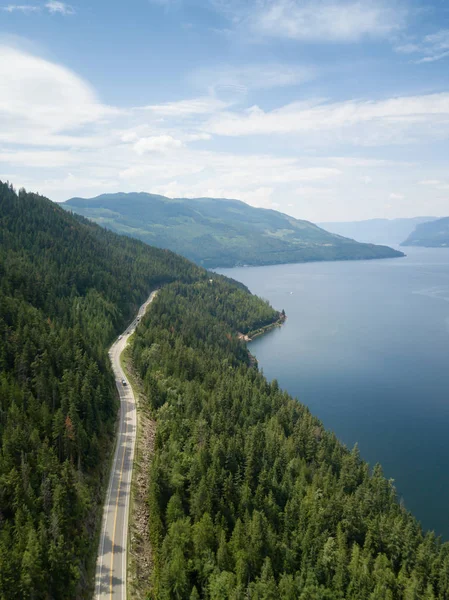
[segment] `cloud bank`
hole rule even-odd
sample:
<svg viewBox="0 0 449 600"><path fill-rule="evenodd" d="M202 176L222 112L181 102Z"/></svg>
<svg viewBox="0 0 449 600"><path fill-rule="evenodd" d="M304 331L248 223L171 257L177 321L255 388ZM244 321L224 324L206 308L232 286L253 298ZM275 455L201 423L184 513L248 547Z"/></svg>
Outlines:
<svg viewBox="0 0 449 600"><path fill-rule="evenodd" d="M449 140L449 93L404 96L374 100L352 99L336 102L321 100L295 102L270 109L257 107L247 108L242 103L223 99L218 92L220 85L275 86L302 82L303 73L285 66L277 71L271 64L264 74L273 73L264 84L253 65L218 69L214 78L203 72L204 81L220 82L201 95L128 108L108 106L90 84L68 68L27 52L4 45L0 47L0 163L2 176L61 201L73 195L91 195L105 191L145 190L175 196L210 196L239 198L257 206L279 209L299 217L319 221L342 217L340 199L344 197L346 210L357 216L375 216L393 204L406 211L407 204L424 192L435 200L434 214L445 212L437 207L449 201L446 179L435 169L422 169L416 179L424 183L417 187L414 174L417 167L392 150L399 145L418 148L430 140ZM364 206L371 206L373 213L366 213Z"/></svg>

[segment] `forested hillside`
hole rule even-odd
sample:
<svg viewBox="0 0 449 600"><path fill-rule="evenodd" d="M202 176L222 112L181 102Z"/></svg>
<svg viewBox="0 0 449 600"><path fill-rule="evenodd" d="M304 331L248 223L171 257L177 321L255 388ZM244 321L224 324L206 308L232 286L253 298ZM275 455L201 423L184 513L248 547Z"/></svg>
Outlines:
<svg viewBox="0 0 449 600"><path fill-rule="evenodd" d="M107 346L122 329L151 290L163 283L179 279L191 281L209 277L205 271L168 251L151 248L138 241L111 233L80 217L73 216L45 198L21 191L17 195L11 186L1 183L0 189L0 596L2 600L73 599L88 596L90 564L96 553L96 529L101 511L102 489L112 438L117 406L115 386L107 355Z"/></svg>
<svg viewBox="0 0 449 600"><path fill-rule="evenodd" d="M243 344L236 339L236 332L256 327L270 316L254 300L254 306L223 283L206 281L192 285L172 284L161 291L136 334L133 347L133 360L143 381L149 403L157 421L155 452L149 476L150 537L154 554L154 571L148 573L151 599L266 600L441 600L449 598L449 545L440 543L431 533L424 534L415 518L398 502L392 482L384 478L380 465L371 470L361 459L356 448L349 452L305 407L266 379L253 367Z"/></svg>
<svg viewBox="0 0 449 600"><path fill-rule="evenodd" d="M449 217L445 217L431 222L418 225L414 231L409 236L401 245L404 246L440 247L449 247Z"/></svg>
<svg viewBox="0 0 449 600"><path fill-rule="evenodd" d="M208 268L242 265L260 265L328 260L352 260L396 257L404 255L388 247L361 243L328 232L308 221L297 219L277 211L252 207L238 200L207 198L172 198L146 193L119 193L101 195L91 199L73 198L62 204L67 209L83 215L114 231L134 237L161 248L168 248Z"/></svg>

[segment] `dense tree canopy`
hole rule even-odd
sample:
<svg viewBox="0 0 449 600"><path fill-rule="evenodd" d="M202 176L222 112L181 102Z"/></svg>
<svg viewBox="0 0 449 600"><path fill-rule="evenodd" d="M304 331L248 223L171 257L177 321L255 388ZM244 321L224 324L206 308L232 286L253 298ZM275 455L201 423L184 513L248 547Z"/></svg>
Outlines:
<svg viewBox="0 0 449 600"><path fill-rule="evenodd" d="M133 359L144 385L148 401L157 420L156 450L149 474L150 535L156 564L149 583L149 597L158 599L263 600L293 600L441 600L449 598L449 546L422 530L418 522L397 500L394 485L383 476L380 465L371 470L360 457L356 447L350 452L301 404L279 389L275 380L270 384L254 366L236 332L253 328L273 318L267 305L242 291L238 293L225 282L200 282L193 284L171 284L161 291L134 338Z"/></svg>
<svg viewBox="0 0 449 600"><path fill-rule="evenodd" d="M95 557L95 532L101 512L102 486L112 439L117 406L114 382L107 355L107 346L122 329L151 290L163 283L178 279L193 281L207 277L206 272L168 251L151 248L140 242L108 232L80 217L73 216L45 198L22 191L18 194L7 184L0 184L0 600L55 598L72 599L88 595L89 562Z"/></svg>
<svg viewBox="0 0 449 600"><path fill-rule="evenodd" d="M276 322L281 315L238 283L207 272L176 255L106 231L39 196L0 185L0 600L70 599L90 596L89 568L95 555L97 529L117 406L114 383L106 349L151 290L165 284L136 333L131 351L157 422L156 448L149 475L150 534L155 560L149 588L150 598L206 599L395 600L449 600L449 546L422 531L418 522L397 501L393 484L385 479L378 465L371 471L355 449L348 451L307 409L260 374L237 333L250 333Z"/></svg>

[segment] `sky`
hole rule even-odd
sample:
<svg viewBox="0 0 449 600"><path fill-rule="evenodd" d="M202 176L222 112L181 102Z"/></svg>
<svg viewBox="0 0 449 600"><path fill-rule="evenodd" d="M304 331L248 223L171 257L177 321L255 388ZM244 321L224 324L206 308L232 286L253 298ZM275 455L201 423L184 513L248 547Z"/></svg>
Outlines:
<svg viewBox="0 0 449 600"><path fill-rule="evenodd" d="M449 215L449 0L126 0L74 0L72 4L53 0L0 3L0 178L60 202L74 196L90 197L109 192L143 191L171 196L237 198L254 206L275 209L312 222Z"/></svg>

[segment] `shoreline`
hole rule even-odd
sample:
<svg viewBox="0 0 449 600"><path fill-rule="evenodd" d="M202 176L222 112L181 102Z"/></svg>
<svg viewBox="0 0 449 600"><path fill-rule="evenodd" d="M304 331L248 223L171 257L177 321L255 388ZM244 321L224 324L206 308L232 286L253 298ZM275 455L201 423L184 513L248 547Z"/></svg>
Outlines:
<svg viewBox="0 0 449 600"><path fill-rule="evenodd" d="M248 332L247 334L238 333L238 339L239 339L247 343L253 341L255 338L260 336L275 328L276 327L280 327L284 324L287 319L286 315L280 313L279 318L274 322L260 328L256 330Z"/></svg>
<svg viewBox="0 0 449 600"><path fill-rule="evenodd" d="M260 336L277 327L281 327L286 321L287 320L287 316L286 315L282 316L278 319L278 320L271 324L265 326L248 334L249 340L247 341L251 341Z"/></svg>

